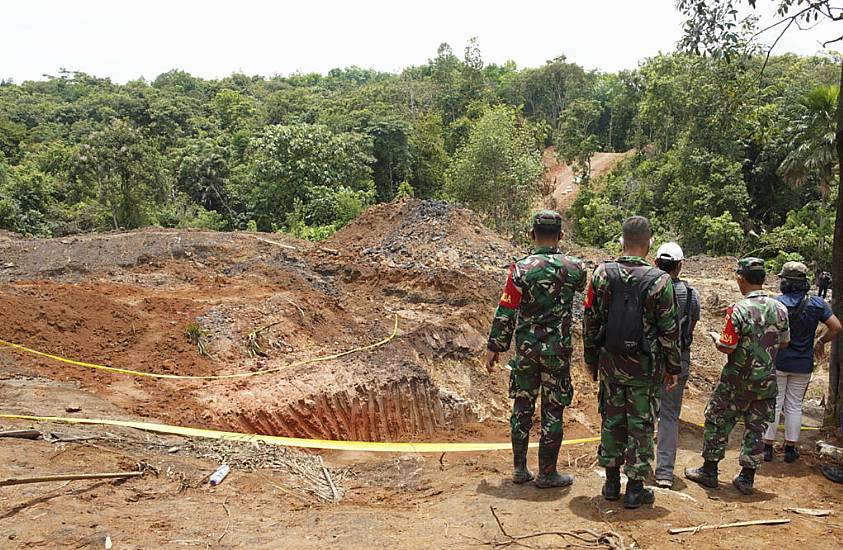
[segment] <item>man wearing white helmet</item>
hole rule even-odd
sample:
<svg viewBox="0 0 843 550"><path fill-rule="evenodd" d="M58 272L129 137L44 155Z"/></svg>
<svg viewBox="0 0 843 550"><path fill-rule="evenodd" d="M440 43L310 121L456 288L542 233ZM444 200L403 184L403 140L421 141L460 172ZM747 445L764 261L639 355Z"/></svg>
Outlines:
<svg viewBox="0 0 843 550"><path fill-rule="evenodd" d="M655 471L656 485L663 488L672 488L678 436L679 421L684 389L689 376L690 366L690 350L694 329L700 317L700 305L698 292L687 283L679 278L684 258L683 251L677 243L669 242L658 248L655 265L672 276L680 321L681 372L677 383L673 389L663 389L658 425L657 466Z"/></svg>

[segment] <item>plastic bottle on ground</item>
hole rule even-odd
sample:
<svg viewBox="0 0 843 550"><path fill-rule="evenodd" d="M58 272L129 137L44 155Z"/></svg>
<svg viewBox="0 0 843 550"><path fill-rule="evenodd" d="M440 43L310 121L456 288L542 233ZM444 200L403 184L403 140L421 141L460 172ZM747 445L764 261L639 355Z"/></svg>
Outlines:
<svg viewBox="0 0 843 550"><path fill-rule="evenodd" d="M211 476L209 482L211 486L215 486L220 484L228 474L230 471L230 467L226 464L222 464Z"/></svg>

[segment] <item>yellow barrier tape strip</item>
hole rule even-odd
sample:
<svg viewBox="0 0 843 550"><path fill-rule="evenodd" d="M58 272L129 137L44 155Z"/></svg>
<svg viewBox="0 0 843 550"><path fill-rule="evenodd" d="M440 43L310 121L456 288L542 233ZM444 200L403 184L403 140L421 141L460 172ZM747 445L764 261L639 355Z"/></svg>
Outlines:
<svg viewBox="0 0 843 550"><path fill-rule="evenodd" d="M801 426L800 429L802 431L818 431L823 429L821 427ZM693 422L687 422L693 425L700 428L705 428L704 424L701 424ZM784 424L779 424L778 427L784 430ZM743 422L739 422L736 424L744 424Z"/></svg>
<svg viewBox="0 0 843 550"><path fill-rule="evenodd" d="M102 425L132 428L151 432L183 436L247 442L257 441L272 445L313 449L370 452L425 453L462 452L476 452L502 450L511 450L511 442L497 443L397 442L340 441L308 439L201 429L144 422L98 419L31 416L24 415L0 414L0 418L46 422L56 422L72 424ZM599 442L600 437L563 440L562 445L570 445ZM535 442L529 446L538 447Z"/></svg>
<svg viewBox="0 0 843 550"><path fill-rule="evenodd" d="M246 442L256 441L272 445L314 449L368 452L427 453L458 452L477 452L503 450L511 450L510 442L494 443L484 442L478 443L416 442L388 442L342 441L309 439L213 430L135 421L20 415L0 413L0 418L23 420L38 422L53 422L73 424L115 426L171 435ZM562 445L573 445L600 442L600 437L563 440ZM539 443L533 442L529 446L534 449ZM803 427L803 429L819 430L821 428Z"/></svg>
<svg viewBox="0 0 843 550"><path fill-rule="evenodd" d="M306 365L329 361L350 355L384 346L396 337L398 329L398 316L396 314L392 333L386 338L374 343L335 354L302 360L280 367L255 371L237 373L221 375L183 375L143 372L72 360L56 355L50 354L36 350L14 343L0 340L0 345L30 354L43 357L66 364L102 370L114 373L145 377L164 379L213 380L244 378L270 374L291 368Z"/></svg>

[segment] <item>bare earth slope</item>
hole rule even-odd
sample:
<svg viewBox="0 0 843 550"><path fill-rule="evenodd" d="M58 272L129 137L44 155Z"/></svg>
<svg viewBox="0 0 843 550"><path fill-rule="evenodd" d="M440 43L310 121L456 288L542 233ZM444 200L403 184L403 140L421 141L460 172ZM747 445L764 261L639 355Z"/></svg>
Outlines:
<svg viewBox="0 0 843 550"><path fill-rule="evenodd" d="M549 147L543 152L542 159L547 169L544 184L548 197L546 201L549 207L564 212L568 210L576 197L579 186L575 180L572 167L556 160L556 147ZM595 179L610 171L622 160L634 154L634 149L623 153L601 152L595 153L591 160L591 178Z"/></svg>
<svg viewBox="0 0 843 550"><path fill-rule="evenodd" d="M280 367L279 373L234 381L154 380L72 366L0 348L0 412L128 419L301 437L372 440L507 441L507 373L488 374L478 361L508 262L523 252L484 227L474 213L439 202L413 200L378 206L323 243L315 244L273 234L151 230L42 240L0 237L0 338L67 357L147 372L210 375ZM117 548L245 547L252 548L392 547L411 548L476 547L500 534L488 506L494 506L510 534L581 528L620 533L627 547L776 548L784 537L819 548L839 548L843 493L817 473L810 442L822 434L808 432L802 461L791 466L778 462L761 469L756 496L742 497L729 486L710 492L679 482L676 493L659 493L655 507L631 512L597 497L602 480L594 468L595 444L566 445L559 462L578 476L573 489L544 492L508 482L509 453L376 455L345 452L322 453L341 502L337 503L316 454L258 446L158 436L129 430L3 420L0 429L37 427L52 441L0 439L0 477L129 469L142 462L159 472L120 482L81 481L0 487L0 547L101 548L109 535ZM720 329L723 305L737 296L729 278L733 259L696 258L688 262L689 277L703 293L704 316L699 328L677 467L698 463L702 408L719 371L721 358L706 345L705 331ZM577 394L566 414L566 439L594 436L598 427L594 384L583 374L578 350L573 368ZM668 536L667 527L767 518L792 518L790 525ZM399 317L398 337L383 348L321 363L285 368L299 360L354 348L388 336L395 314ZM223 460L234 467L231 476L217 488L207 486L207 475ZM785 507L831 508L836 516L817 519L784 512ZM202 329L207 355L201 355L183 332L193 322ZM540 537L527 542L542 549L561 546L559 537ZM722 468L726 482L738 469L734 447ZM249 354L249 333L267 326L255 339L267 356ZM579 248L578 253L594 262L602 258L599 251Z"/></svg>

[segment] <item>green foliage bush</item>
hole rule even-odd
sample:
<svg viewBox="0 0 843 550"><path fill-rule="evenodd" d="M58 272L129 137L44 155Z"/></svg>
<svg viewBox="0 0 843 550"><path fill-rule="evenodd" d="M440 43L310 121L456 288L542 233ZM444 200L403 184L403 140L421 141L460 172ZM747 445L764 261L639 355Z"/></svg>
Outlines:
<svg viewBox="0 0 843 550"><path fill-rule="evenodd" d="M765 261L765 267L768 274L775 274L779 273L785 263L790 261L805 262L805 258L801 255L794 252L788 253L780 251L776 256Z"/></svg>
<svg viewBox="0 0 843 550"><path fill-rule="evenodd" d="M497 230L517 236L533 204L538 180L544 169L537 146L525 124L520 120L516 110L505 106L490 107L472 127L466 143L458 149L447 173L445 190L448 197L475 210L486 218Z"/></svg>
<svg viewBox="0 0 843 550"><path fill-rule="evenodd" d="M698 226L702 231L702 242L704 249L715 255L740 255L745 250L744 241L744 232L740 224L736 223L733 219L731 212L725 211L720 216L714 217L710 215L705 215L700 218Z"/></svg>
<svg viewBox="0 0 843 550"><path fill-rule="evenodd" d="M415 192L413 188L407 181L403 181L399 186L396 195L396 199L414 198Z"/></svg>

